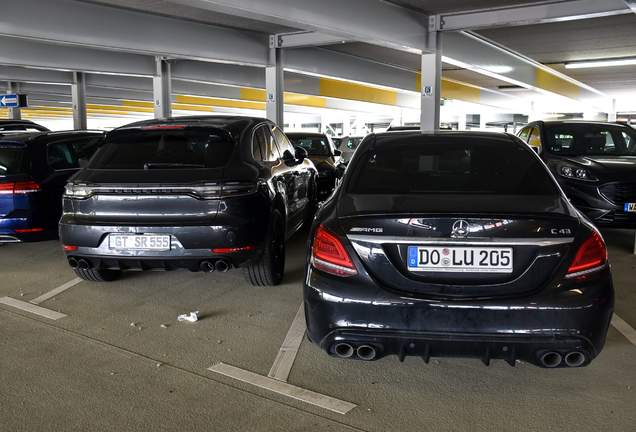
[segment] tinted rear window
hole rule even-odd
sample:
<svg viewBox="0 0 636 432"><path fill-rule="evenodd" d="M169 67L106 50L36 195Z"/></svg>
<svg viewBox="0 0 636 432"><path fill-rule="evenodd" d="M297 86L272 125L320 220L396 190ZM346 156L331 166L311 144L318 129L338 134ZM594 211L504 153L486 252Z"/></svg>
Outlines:
<svg viewBox="0 0 636 432"><path fill-rule="evenodd" d="M612 125L592 124L565 124L551 127L546 131L547 146L544 147L548 153L572 156L598 156L602 155L625 156L636 156L636 130L626 127Z"/></svg>
<svg viewBox="0 0 636 432"><path fill-rule="evenodd" d="M289 138L293 146L300 146L307 150L309 155L318 156L330 156L330 147L326 139L326 138L317 136L315 137L296 137L288 135Z"/></svg>
<svg viewBox="0 0 636 432"><path fill-rule="evenodd" d="M216 168L224 166L229 160L235 145L229 133L219 129L185 128L183 129L153 129L137 131L127 131L113 135L107 138L91 160L87 168L94 169L157 169L178 167L182 165L189 168Z"/></svg>
<svg viewBox="0 0 636 432"><path fill-rule="evenodd" d="M530 149L503 142L473 142L466 140L460 143L414 143L394 145L385 145L362 154L348 188L348 193L373 194L476 194L501 195L555 195L559 192L545 166L532 154Z"/></svg>
<svg viewBox="0 0 636 432"><path fill-rule="evenodd" d="M18 144L12 145L13 144L0 143L0 175L27 174L30 168L30 154L29 150L26 146Z"/></svg>

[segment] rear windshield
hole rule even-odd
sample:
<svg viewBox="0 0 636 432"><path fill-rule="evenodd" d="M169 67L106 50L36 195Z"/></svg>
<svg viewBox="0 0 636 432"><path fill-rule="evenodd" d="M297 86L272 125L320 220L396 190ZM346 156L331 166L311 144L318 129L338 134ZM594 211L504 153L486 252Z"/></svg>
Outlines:
<svg viewBox="0 0 636 432"><path fill-rule="evenodd" d="M295 138L289 137L293 145L302 147L308 151L308 155L317 156L331 156L330 151L330 147L328 143L326 138L322 137L313 137Z"/></svg>
<svg viewBox="0 0 636 432"><path fill-rule="evenodd" d="M636 131L630 128L611 125L583 124L564 124L557 126L550 127L546 132L547 145L545 149L548 153L570 156L582 156L586 155L595 156L603 155L624 156L636 156Z"/></svg>
<svg viewBox="0 0 636 432"><path fill-rule="evenodd" d="M382 146L376 149L367 151L360 160L361 166L356 166L354 174L348 188L348 193L369 194L477 194L500 195L558 195L559 191L546 168L529 150L504 142L471 142L467 140L460 143L414 143Z"/></svg>
<svg viewBox="0 0 636 432"><path fill-rule="evenodd" d="M30 153L28 148L23 144L17 143L13 144L0 142L0 175L27 174L30 168Z"/></svg>
<svg viewBox="0 0 636 432"><path fill-rule="evenodd" d="M235 144L227 131L214 129L190 128L182 129L152 129L137 131L128 131L109 136L89 162L88 169L145 169L200 168L216 168L224 166L229 161Z"/></svg>

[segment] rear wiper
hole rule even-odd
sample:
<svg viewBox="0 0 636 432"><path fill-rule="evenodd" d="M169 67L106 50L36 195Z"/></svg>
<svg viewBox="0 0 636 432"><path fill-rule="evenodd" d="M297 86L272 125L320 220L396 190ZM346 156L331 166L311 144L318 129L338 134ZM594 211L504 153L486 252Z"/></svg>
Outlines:
<svg viewBox="0 0 636 432"><path fill-rule="evenodd" d="M157 169L183 168L191 168L189 167L198 168L205 168L205 165L197 164L174 163L145 163L144 166L144 170Z"/></svg>

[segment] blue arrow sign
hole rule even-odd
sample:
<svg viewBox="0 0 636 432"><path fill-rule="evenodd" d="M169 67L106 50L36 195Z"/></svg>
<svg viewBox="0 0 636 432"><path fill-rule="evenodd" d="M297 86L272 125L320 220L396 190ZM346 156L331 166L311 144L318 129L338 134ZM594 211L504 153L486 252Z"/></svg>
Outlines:
<svg viewBox="0 0 636 432"><path fill-rule="evenodd" d="M3 107L17 107L19 106L18 95L16 94L8 94L4 95L0 95L0 106Z"/></svg>

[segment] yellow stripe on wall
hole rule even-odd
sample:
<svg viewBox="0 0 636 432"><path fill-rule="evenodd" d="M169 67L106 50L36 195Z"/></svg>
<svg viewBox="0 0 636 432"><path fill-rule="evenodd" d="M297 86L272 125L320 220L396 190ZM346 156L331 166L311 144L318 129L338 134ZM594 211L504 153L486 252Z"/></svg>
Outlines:
<svg viewBox="0 0 636 432"><path fill-rule="evenodd" d="M542 89L558 94L577 100L579 97L579 86L568 81L568 80L552 74L538 67L536 70L535 82L535 86Z"/></svg>
<svg viewBox="0 0 636 432"><path fill-rule="evenodd" d="M232 100L198 97L177 95L176 97L177 103L189 105L197 105L214 106L246 109L263 110L265 109L265 103L236 101Z"/></svg>
<svg viewBox="0 0 636 432"><path fill-rule="evenodd" d="M284 93L284 103L292 105L305 106L320 108L326 108L326 99L321 97L310 96L290 93Z"/></svg>
<svg viewBox="0 0 636 432"><path fill-rule="evenodd" d="M380 89L368 86L324 78L320 78L320 88L319 92L320 96L358 101L397 106L397 92L388 90Z"/></svg>
<svg viewBox="0 0 636 432"><path fill-rule="evenodd" d="M264 90L248 88L241 88L241 99L244 100L259 102L266 102L266 91Z"/></svg>
<svg viewBox="0 0 636 432"><path fill-rule="evenodd" d="M124 100L123 102L122 100L122 105L128 107L135 107L150 108L154 109L154 106L152 102L134 101L128 101Z"/></svg>
<svg viewBox="0 0 636 432"><path fill-rule="evenodd" d="M91 109L94 110L111 110L118 111L122 110L123 106L102 105L88 104L86 106L87 110ZM155 111L151 108L129 107L125 107L126 111L137 112L146 112L151 113Z"/></svg>
<svg viewBox="0 0 636 432"><path fill-rule="evenodd" d="M172 104L172 108L176 110L198 111L209 112L213 112L213 107L209 106L194 105L176 104Z"/></svg>
<svg viewBox="0 0 636 432"><path fill-rule="evenodd" d="M480 103L480 88L453 80L443 79L441 81L441 89L440 96L449 99L455 99L467 102Z"/></svg>

